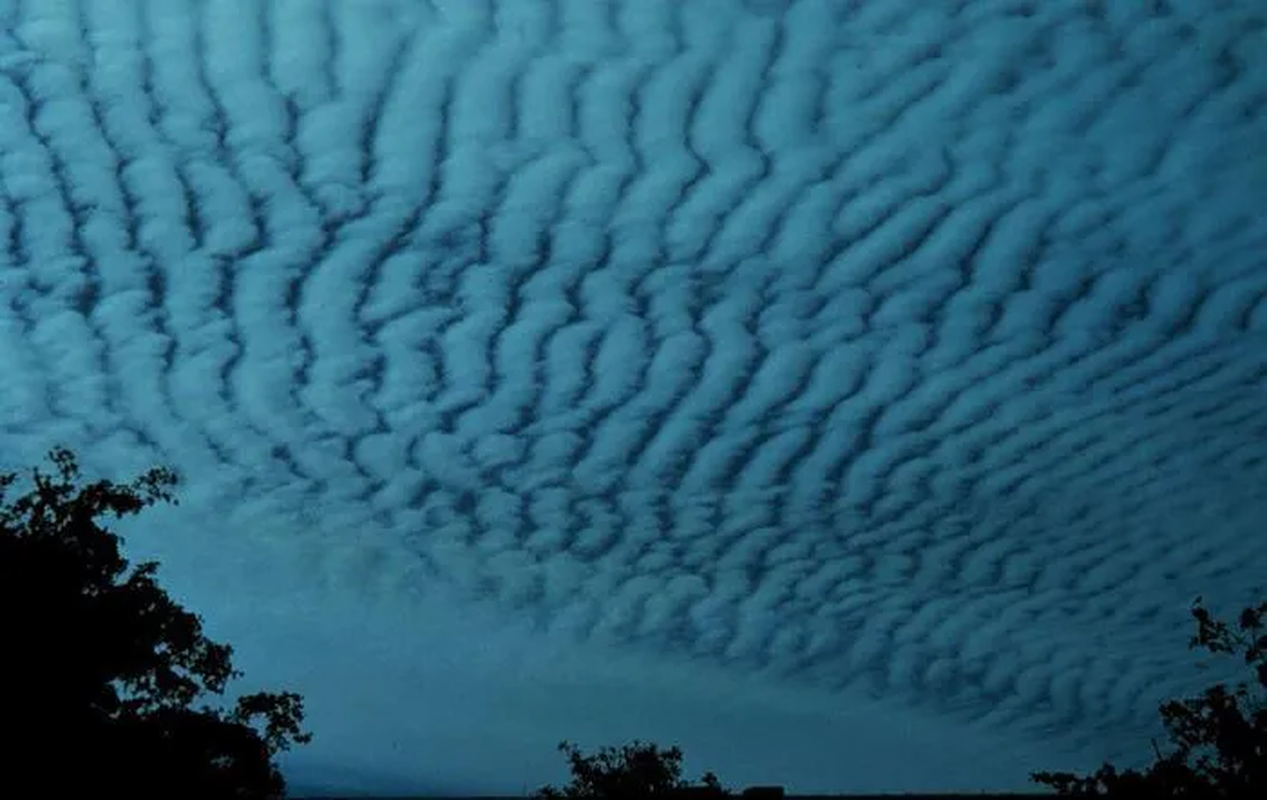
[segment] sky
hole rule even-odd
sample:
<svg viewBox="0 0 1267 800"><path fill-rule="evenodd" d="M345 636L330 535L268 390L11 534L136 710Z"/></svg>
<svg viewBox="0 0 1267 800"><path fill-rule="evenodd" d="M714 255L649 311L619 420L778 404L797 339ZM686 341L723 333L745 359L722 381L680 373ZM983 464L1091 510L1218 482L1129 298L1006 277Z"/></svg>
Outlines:
<svg viewBox="0 0 1267 800"><path fill-rule="evenodd" d="M640 739L682 746L691 776L711 768L730 786L774 782L802 792L1024 789L1029 771L1148 760L1158 701L1203 686L1223 668L1188 653L1189 605L1198 594L1222 612L1262 597L1267 536L1267 7L1246 0L0 0L0 468L36 466L55 443L75 449L86 474L125 480L158 463L181 472L180 502L117 526L133 559L158 558L162 582L235 649L241 690L290 689L305 695L313 743L284 757L286 777L301 791L519 793L566 778L559 740L590 748Z"/></svg>

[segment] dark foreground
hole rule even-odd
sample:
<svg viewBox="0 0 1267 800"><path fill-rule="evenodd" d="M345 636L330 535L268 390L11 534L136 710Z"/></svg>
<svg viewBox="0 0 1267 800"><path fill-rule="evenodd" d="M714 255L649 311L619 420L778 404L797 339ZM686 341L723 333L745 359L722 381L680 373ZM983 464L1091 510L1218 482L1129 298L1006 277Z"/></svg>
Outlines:
<svg viewBox="0 0 1267 800"><path fill-rule="evenodd" d="M1033 800L1037 798L1050 798L1052 793L1010 793L1006 794L990 793L911 794L897 793L885 794L796 795L786 795L784 800ZM485 796L463 797L419 796L378 796L374 797L351 795L325 795L297 797L291 800L524 800L524 796ZM739 798L737 792L734 797Z"/></svg>

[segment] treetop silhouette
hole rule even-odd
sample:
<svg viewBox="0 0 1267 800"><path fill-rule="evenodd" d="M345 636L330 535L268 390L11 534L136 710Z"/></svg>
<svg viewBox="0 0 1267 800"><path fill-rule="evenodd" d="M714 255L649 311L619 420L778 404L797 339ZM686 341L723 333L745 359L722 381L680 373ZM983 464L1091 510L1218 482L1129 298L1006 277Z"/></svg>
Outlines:
<svg viewBox="0 0 1267 800"><path fill-rule="evenodd" d="M200 618L176 604L157 583L158 564L148 561L131 568L120 552L120 538L97 523L99 518L131 516L160 501L171 502L178 475L166 468L154 468L125 486L102 480L79 486L76 459L70 451L60 447L49 454L56 473L31 470L32 490L10 501L16 473L0 475L0 638L6 658L0 659L0 680L8 744L0 748L5 779L52 796L91 791L94 796L273 799L284 797L285 783L272 758L295 743L307 743L312 736L302 731L303 703L298 694L260 692L239 697L232 709L211 705L241 673L232 668L232 647L205 638Z"/></svg>
<svg viewBox="0 0 1267 800"><path fill-rule="evenodd" d="M1155 762L1144 770L1121 770L1108 763L1087 777L1065 772L1037 772L1031 776L1035 782L1048 785L1064 796L1134 798L1234 798L1267 797L1267 703L1263 702L1267 683L1267 633L1264 629L1267 602L1243 610L1234 626L1215 618L1197 597L1191 612L1198 628L1189 645L1223 655L1240 655L1254 677L1252 681L1242 680L1230 687L1219 682L1196 697L1169 701L1161 705L1160 712L1172 749L1163 754L1154 742Z"/></svg>
<svg viewBox="0 0 1267 800"><path fill-rule="evenodd" d="M677 747L661 748L654 744L637 741L618 747L604 747L592 754L585 754L575 745L564 740L557 748L567 756L572 777L571 783L564 787L545 786L534 795L539 798L567 798L576 800L596 798L722 798L730 796L712 772L705 772L698 786L682 779L682 750Z"/></svg>

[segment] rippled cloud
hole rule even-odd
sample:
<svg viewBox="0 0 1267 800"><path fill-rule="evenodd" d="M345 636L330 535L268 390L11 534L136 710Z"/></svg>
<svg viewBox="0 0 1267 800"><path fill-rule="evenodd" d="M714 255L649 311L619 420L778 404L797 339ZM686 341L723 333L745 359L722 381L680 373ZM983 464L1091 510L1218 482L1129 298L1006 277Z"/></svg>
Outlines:
<svg viewBox="0 0 1267 800"><path fill-rule="evenodd" d="M1148 738L1158 699L1195 685L1180 631L1195 593L1231 605L1261 586L1267 512L1267 155L1267 15L1253 3L916 2L587 0L9 0L0 3L0 431L6 466L30 463L61 441L111 475L162 461L185 473L184 505L128 532L259 673L307 693L318 737L294 774L466 791L514 790L550 779L556 739L674 736L726 778L837 790L1012 787L1054 759L1142 755L1119 745Z"/></svg>

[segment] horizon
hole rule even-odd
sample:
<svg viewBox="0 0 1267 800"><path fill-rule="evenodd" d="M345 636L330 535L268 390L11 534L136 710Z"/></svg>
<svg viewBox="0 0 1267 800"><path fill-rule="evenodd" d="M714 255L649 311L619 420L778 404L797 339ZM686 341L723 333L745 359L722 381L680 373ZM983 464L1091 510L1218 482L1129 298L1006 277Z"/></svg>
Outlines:
<svg viewBox="0 0 1267 800"><path fill-rule="evenodd" d="M905 797L910 798L936 797L941 798L975 797L982 798L1011 797L1043 797L1052 795L1050 791L1033 790L1028 792L1010 793L980 792L911 793L903 792L815 794L811 795L793 794L788 793L784 796L790 800L825 797L850 798L857 800L868 800L875 798ZM347 793L334 792L329 795L309 795L293 794L293 800L328 800L335 797L362 797L362 800L380 800L391 797L403 800L409 799L398 795L364 796ZM508 797L522 797L526 795L501 795L497 796L479 795L445 796L419 795L434 800L458 800L462 798L469 800L490 800ZM765 784L757 786L747 786L729 789L737 796L747 789L760 788L783 788L774 785Z"/></svg>

